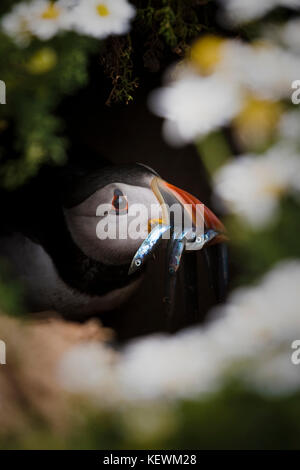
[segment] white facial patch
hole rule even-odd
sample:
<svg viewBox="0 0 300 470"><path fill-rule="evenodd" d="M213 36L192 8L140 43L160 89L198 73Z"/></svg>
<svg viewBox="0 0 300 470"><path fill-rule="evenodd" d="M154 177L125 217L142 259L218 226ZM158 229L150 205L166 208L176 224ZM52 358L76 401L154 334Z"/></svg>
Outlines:
<svg viewBox="0 0 300 470"><path fill-rule="evenodd" d="M77 246L89 257L107 264L116 265L130 262L136 251L149 232L149 224L151 220L159 220L161 216L161 210L160 205L149 184L149 188L115 182L100 189L80 204L70 209L64 209L66 221L72 237ZM112 203L116 189L126 197L128 206L126 210L118 214Z"/></svg>

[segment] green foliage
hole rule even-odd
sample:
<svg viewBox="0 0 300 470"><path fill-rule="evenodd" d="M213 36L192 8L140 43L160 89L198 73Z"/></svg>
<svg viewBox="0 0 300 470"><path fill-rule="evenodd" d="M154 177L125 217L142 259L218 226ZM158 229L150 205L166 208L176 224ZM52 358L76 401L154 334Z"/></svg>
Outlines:
<svg viewBox="0 0 300 470"><path fill-rule="evenodd" d="M129 104L129 102L133 100L135 90L138 86L138 79L134 77L133 66L134 66L132 57L133 49L130 34L125 37L117 37L107 41L106 48L101 58L102 65L104 66L104 70L111 80L112 84L112 88L105 105L110 105L113 103L122 103Z"/></svg>
<svg viewBox="0 0 300 470"><path fill-rule="evenodd" d="M106 104L127 104L134 99L134 93L141 79L140 74L144 68L151 72L156 72L167 66L171 58L176 59L183 57L192 40L197 37L202 30L208 28L208 21L204 12L207 2L201 2L200 7L198 1L192 0L151 0L146 1L136 0L132 2L137 7L137 14L130 33L125 38L115 37L108 40L102 58L106 74L112 81L112 89ZM142 68L140 62L142 57L143 63Z"/></svg>
<svg viewBox="0 0 300 470"><path fill-rule="evenodd" d="M199 449L282 449L299 448L300 427L297 421L300 412L299 401L299 396L275 398L267 398L250 391L230 387L222 392L198 402L185 402L180 405L180 425L175 437L168 443L174 447Z"/></svg>
<svg viewBox="0 0 300 470"><path fill-rule="evenodd" d="M197 145L197 149L206 168L209 174L211 175L224 164L228 162L231 156L231 150L222 132L216 131L209 134L203 138L198 140Z"/></svg>
<svg viewBox="0 0 300 470"><path fill-rule="evenodd" d="M123 449L234 449L299 449L300 425L300 407L299 394L288 396L269 398L247 390L235 383L215 394L196 400L183 400L174 405L163 405L160 410L161 420L157 415L157 423L150 432L143 427L131 427L132 413L139 414L141 419L148 420L152 408L150 404L141 406L135 405L133 409L103 411L80 409L83 413L75 426L62 436L35 422L28 433L0 439L0 447L8 449ZM168 419L170 426L165 426L164 418Z"/></svg>
<svg viewBox="0 0 300 470"><path fill-rule="evenodd" d="M201 2L201 19L200 17L199 2L192 0L150 0L145 8L145 2L137 1L134 2L138 8L138 13L136 23L140 23L140 27L146 27L163 40L165 44L173 48L181 44L186 47L188 46L188 41L198 36L204 27L208 27L204 19L203 10L207 2Z"/></svg>
<svg viewBox="0 0 300 470"><path fill-rule="evenodd" d="M89 54L96 50L97 41L71 33L54 37L45 43L34 38L28 47L21 48L4 34L0 34L0 78L6 82L7 104L0 107L0 134L1 138L0 153L1 168L0 173L0 183L2 187L12 189L24 183L28 178L36 173L41 165L45 163L62 164L66 161L66 140L63 135L63 126L55 111L63 96L73 93L88 82L88 75L87 71Z"/></svg>

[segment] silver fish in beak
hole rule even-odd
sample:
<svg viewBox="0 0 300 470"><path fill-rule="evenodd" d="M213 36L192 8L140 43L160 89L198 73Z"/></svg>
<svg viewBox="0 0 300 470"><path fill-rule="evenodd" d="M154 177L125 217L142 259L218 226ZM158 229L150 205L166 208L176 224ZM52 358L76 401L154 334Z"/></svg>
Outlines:
<svg viewBox="0 0 300 470"><path fill-rule="evenodd" d="M128 274L131 275L139 269L144 265L146 261L152 253L155 247L157 247L159 242L166 231L170 229L169 225L162 224L157 224L151 231L144 241L142 243L133 258L129 269Z"/></svg>
<svg viewBox="0 0 300 470"><path fill-rule="evenodd" d="M183 253L197 251L209 246L218 244L222 247L227 239L225 227L219 219L203 204L198 199L187 192L155 176L152 180L151 187L161 207L161 218L150 232L137 251L130 265L129 274L133 273L144 265L146 261L156 248L164 235L168 233L167 262L167 274L164 300L167 307L167 312L170 317L173 308L176 286L176 274L180 267ZM206 250L206 257L210 274L210 279L214 278L216 283L222 285L216 290L225 292L228 276L226 249L221 249L217 262L217 269L211 265L215 262L207 255L210 251ZM197 277L195 274L195 283Z"/></svg>

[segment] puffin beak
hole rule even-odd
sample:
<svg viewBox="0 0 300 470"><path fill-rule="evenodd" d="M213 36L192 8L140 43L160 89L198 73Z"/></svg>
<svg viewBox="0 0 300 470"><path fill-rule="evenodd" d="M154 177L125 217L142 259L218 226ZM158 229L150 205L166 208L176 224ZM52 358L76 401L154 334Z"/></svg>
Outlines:
<svg viewBox="0 0 300 470"><path fill-rule="evenodd" d="M188 250L197 250L202 248L206 243L211 245L217 243L227 240L225 227L215 214L198 199L189 193L165 181L158 177L154 177L151 183L151 187L162 208L162 223L168 225L174 225L170 219L170 213L168 209L176 204L181 206L184 218L184 228L188 228L189 223L194 232L194 233L202 235L210 231L215 232L213 237L208 240L203 240L204 244L198 243L190 244L185 248Z"/></svg>

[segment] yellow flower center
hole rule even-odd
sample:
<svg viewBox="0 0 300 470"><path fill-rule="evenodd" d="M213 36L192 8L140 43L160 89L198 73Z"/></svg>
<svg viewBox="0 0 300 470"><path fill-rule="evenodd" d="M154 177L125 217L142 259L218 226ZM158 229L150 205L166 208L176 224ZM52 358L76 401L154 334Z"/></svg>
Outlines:
<svg viewBox="0 0 300 470"><path fill-rule="evenodd" d="M109 10L106 5L102 4L98 4L96 8L97 8L97 14L98 12L99 16L104 17L108 16L110 12L109 11Z"/></svg>
<svg viewBox="0 0 300 470"><path fill-rule="evenodd" d="M219 37L211 35L208 35L196 41L191 50L191 54L190 57L193 64L199 69L202 74L207 75L213 73L216 67L222 58L222 47L225 41L225 40Z"/></svg>
<svg viewBox="0 0 300 470"><path fill-rule="evenodd" d="M275 197L279 197L283 195L286 189L283 185L269 184L265 186L265 193L270 194Z"/></svg>
<svg viewBox="0 0 300 470"><path fill-rule="evenodd" d="M271 138L278 124L282 111L282 105L277 102L250 97L241 111L235 118L233 122L235 130L240 141L247 147L253 148L261 146Z"/></svg>
<svg viewBox="0 0 300 470"><path fill-rule="evenodd" d="M43 19L50 20L56 19L60 14L60 11L58 7L52 2L50 2L49 5L44 11L41 16Z"/></svg>

